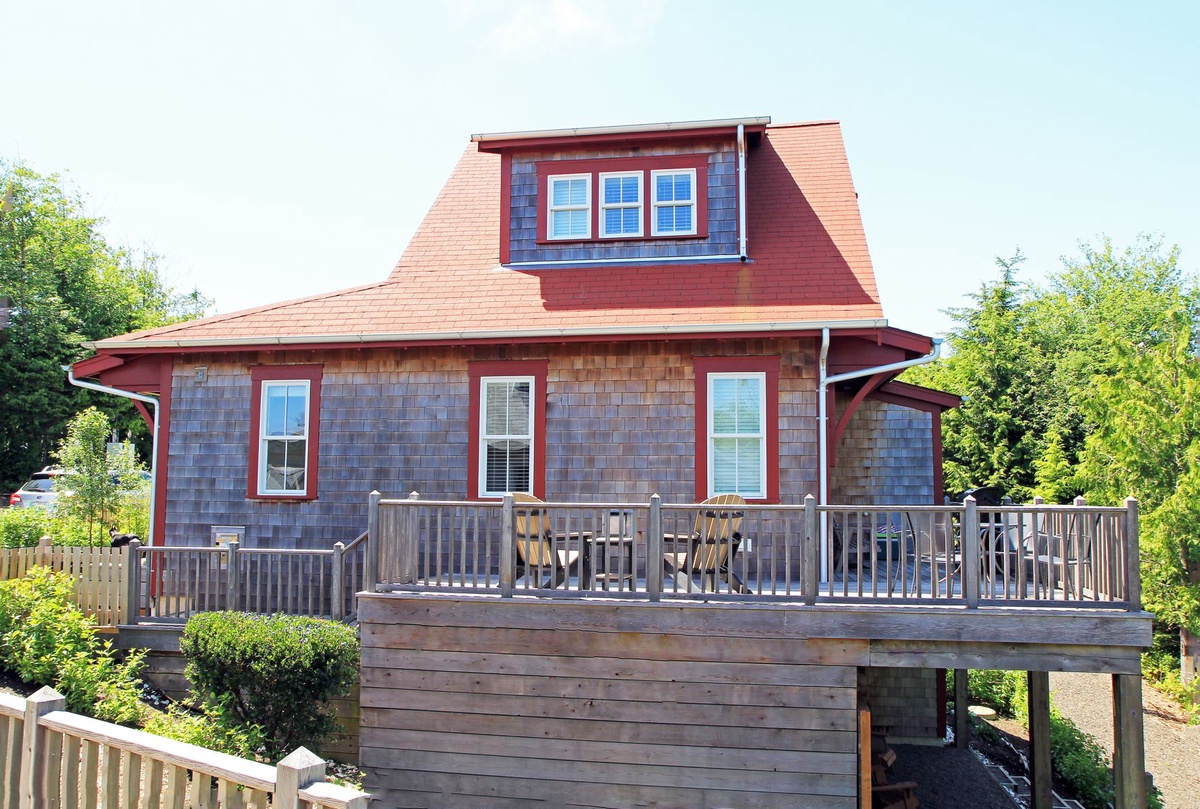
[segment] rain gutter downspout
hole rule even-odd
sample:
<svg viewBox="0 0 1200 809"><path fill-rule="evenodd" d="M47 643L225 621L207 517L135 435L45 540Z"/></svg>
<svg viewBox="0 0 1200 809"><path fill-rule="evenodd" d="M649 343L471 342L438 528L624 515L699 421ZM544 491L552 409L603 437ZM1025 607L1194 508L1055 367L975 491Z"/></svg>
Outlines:
<svg viewBox="0 0 1200 809"><path fill-rule="evenodd" d="M158 481L157 470L159 435L159 400L155 397L135 393L91 382L76 379L73 374L73 368L67 364L61 368L67 372L69 382L74 386L143 402L154 406L152 440L150 510L150 520L146 545L154 545L155 533L155 517L157 502L157 489Z"/></svg>
<svg viewBox="0 0 1200 809"><path fill-rule="evenodd" d="M738 175L739 255L743 262L748 260L747 243L746 181L746 145L744 124L738 123L737 128Z"/></svg>
<svg viewBox="0 0 1200 809"><path fill-rule="evenodd" d="M940 355L942 339L934 338L931 352L918 358L827 376L827 360L830 341L830 329L826 326L822 331L819 365L818 403L819 419L818 441L819 445L819 505L827 505L829 493L828 467L827 394L828 386L846 380L906 369L935 361ZM821 543L821 561L822 579L825 580L829 572L828 548L827 543ZM821 511L820 518L821 536L827 536L827 514Z"/></svg>

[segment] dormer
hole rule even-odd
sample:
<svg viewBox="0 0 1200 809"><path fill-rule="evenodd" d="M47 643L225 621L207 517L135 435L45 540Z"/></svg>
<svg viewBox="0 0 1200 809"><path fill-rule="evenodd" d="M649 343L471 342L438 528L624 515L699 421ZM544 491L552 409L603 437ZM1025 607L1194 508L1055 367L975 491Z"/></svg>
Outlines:
<svg viewBox="0 0 1200 809"><path fill-rule="evenodd" d="M769 117L576 129L482 134L471 136L479 151L501 155L500 262L509 267L550 269L558 266L732 262L749 260L746 232L746 150L757 144L770 121Z"/></svg>

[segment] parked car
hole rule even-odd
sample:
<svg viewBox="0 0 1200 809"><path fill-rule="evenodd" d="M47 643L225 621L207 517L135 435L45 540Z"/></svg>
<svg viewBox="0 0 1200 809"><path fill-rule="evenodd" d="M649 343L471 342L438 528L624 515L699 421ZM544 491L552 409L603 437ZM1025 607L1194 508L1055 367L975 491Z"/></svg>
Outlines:
<svg viewBox="0 0 1200 809"><path fill-rule="evenodd" d="M35 472L30 479L15 492L10 495L8 503L9 507L51 507L59 494L55 489L54 483L56 478L64 473L61 468L46 467L39 472Z"/></svg>

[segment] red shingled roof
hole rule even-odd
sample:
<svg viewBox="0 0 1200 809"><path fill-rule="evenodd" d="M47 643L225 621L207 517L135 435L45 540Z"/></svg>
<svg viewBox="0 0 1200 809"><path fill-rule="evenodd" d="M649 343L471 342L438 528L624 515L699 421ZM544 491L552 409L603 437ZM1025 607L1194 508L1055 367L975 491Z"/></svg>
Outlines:
<svg viewBox="0 0 1200 809"><path fill-rule="evenodd" d="M194 346L285 341L320 342L380 340L484 339L489 335L599 334L616 332L765 330L771 325L882 320L882 310L838 123L769 126L759 144L748 150L747 171L749 263L537 269L506 268L499 265L500 157L469 146L390 276L383 282L99 341L97 349L134 349L177 344Z"/></svg>

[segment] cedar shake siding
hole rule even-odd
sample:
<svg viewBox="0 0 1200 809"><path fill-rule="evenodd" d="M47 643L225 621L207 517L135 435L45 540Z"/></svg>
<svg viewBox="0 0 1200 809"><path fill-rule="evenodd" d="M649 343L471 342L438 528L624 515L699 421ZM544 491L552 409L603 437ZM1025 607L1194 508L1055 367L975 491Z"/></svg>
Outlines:
<svg viewBox="0 0 1200 809"><path fill-rule="evenodd" d="M836 449L837 465L830 470L830 502L849 505L932 504L934 495L933 440L932 417L930 413L868 398L864 400L851 418ZM838 411L845 407L849 397L839 397Z"/></svg>

